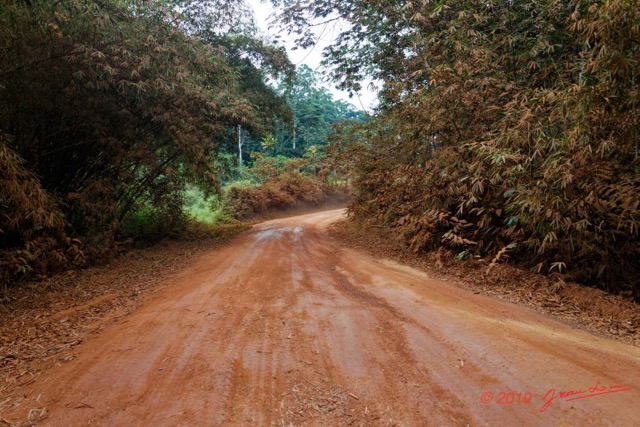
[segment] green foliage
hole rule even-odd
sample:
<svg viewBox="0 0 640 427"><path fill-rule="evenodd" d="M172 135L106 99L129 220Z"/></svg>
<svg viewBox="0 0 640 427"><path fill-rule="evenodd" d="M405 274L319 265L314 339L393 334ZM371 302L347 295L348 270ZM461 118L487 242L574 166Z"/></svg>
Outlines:
<svg viewBox="0 0 640 427"><path fill-rule="evenodd" d="M640 129L638 98L640 54L640 9L636 1L609 0L478 2L463 1L429 2L344 1L337 4L321 1L285 2L284 20L305 39L312 20L336 13L353 23L327 52L327 62L333 65L335 76L345 88L357 89L362 76L368 74L384 81L379 118L369 123L366 148L358 157L357 195L351 214L395 227L413 249L431 248L444 244L460 252L494 257L504 253L538 271L551 272L612 290L639 292L640 167L638 152Z"/></svg>
<svg viewBox="0 0 640 427"><path fill-rule="evenodd" d="M273 135L271 134L270 134L262 138L261 145L263 151L266 152L274 151L276 148L277 141Z"/></svg>
<svg viewBox="0 0 640 427"><path fill-rule="evenodd" d="M187 214L194 220L200 223L209 224L216 224L228 222L228 218L225 218L223 214L223 204L220 196L216 194L206 196L204 192L197 188L191 187L186 190L184 195L185 201L184 207Z"/></svg>
<svg viewBox="0 0 640 427"><path fill-rule="evenodd" d="M133 211L125 217L123 221L122 232L123 236L127 237L144 238L145 241L151 241L159 239L172 233L181 231L186 229L188 216L181 210L179 215L167 208L157 208L147 205L139 208Z"/></svg>
<svg viewBox="0 0 640 427"><path fill-rule="evenodd" d="M294 79L281 80L277 91L282 94L287 101L293 113L292 123L280 127L276 139L281 141L281 151L294 156L302 156L308 147L326 145L330 136L334 133L332 126L344 120L356 120L361 121L365 119L363 112L355 110L352 105L340 100L334 100L330 92L325 88L320 86L318 77L312 69L305 65L301 65L297 69Z"/></svg>

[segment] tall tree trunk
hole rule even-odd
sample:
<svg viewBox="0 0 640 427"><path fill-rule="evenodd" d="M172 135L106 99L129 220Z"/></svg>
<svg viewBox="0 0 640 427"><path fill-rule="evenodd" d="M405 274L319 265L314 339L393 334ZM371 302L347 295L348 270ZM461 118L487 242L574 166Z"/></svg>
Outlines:
<svg viewBox="0 0 640 427"><path fill-rule="evenodd" d="M239 168L243 168L242 151L242 147L243 143L242 136L242 132L241 125L237 124L238 142L238 164Z"/></svg>

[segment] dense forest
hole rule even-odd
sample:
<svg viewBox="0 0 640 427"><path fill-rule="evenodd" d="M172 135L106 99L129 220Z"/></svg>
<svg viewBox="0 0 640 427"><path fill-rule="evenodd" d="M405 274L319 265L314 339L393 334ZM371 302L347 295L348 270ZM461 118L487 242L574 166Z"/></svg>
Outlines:
<svg viewBox="0 0 640 427"><path fill-rule="evenodd" d="M320 203L331 185L351 185L355 196L348 210L355 221L391 228L415 252L445 247L462 259L485 257L495 262L510 260L542 273L640 297L640 213L640 6L636 0L512 1L375 1L273 0L281 30L294 35L300 48L317 42L316 27L340 22L341 33L325 51L325 64L336 86L357 93L368 78L380 84L379 105L372 117L334 98L309 66L293 66L282 46L260 35L248 6L241 0L62 0L58 1L16 0L0 4L0 279L5 285L25 278L92 262L114 252L127 238L161 225L161 231L184 226L194 217L216 222L248 217L261 209L295 205L299 200Z"/></svg>

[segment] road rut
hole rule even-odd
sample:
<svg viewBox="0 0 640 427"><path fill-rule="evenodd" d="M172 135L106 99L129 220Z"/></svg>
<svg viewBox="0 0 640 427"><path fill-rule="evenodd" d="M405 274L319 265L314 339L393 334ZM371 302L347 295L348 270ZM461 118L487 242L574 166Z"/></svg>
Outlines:
<svg viewBox="0 0 640 427"><path fill-rule="evenodd" d="M189 268L173 277L169 286L128 317L78 347L75 360L45 372L27 392L49 411L43 425L159 426L252 425L372 425L441 426L492 425L631 426L639 423L640 349L579 331L522 307L484 297L431 278L427 274L390 261L375 259L340 245L326 234L326 226L343 215L342 209L261 223L224 247L198 257Z"/></svg>

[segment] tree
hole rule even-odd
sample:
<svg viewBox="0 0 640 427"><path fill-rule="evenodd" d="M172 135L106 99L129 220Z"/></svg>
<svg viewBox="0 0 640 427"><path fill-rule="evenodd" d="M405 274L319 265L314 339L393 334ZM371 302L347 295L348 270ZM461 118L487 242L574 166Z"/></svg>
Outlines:
<svg viewBox="0 0 640 427"><path fill-rule="evenodd" d="M320 85L314 71L305 64L298 67L294 80L281 80L277 90L287 101L293 113L293 127L282 126L277 138L290 145L290 153L299 156L303 154L308 147L326 145L329 135L333 134L332 125L347 119L364 120L364 114L356 110L352 105L340 100L336 101L328 90Z"/></svg>
<svg viewBox="0 0 640 427"><path fill-rule="evenodd" d="M275 93L264 84L265 73L283 74L290 65L281 48L240 35L237 14L224 12L241 6L241 2L216 2L223 7L196 14L199 6L215 2L92 0L80 2L35 0L28 2L10 2L0 6L0 150L10 168L2 171L1 180L13 183L2 188L0 200L0 261L8 277L18 277L31 268L41 271L85 259L77 256L82 238L84 255L88 258L109 254L122 224L132 212L144 205L159 210L166 223L182 221L182 193L187 182L214 190L219 169L215 161L239 123L257 133L270 131L279 113L269 109L270 102L283 104ZM37 195L33 214L25 216L13 206L25 193ZM220 22L217 13L234 20Z"/></svg>

